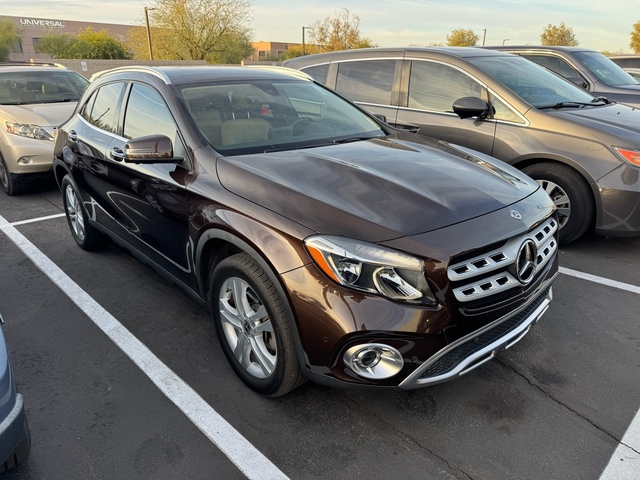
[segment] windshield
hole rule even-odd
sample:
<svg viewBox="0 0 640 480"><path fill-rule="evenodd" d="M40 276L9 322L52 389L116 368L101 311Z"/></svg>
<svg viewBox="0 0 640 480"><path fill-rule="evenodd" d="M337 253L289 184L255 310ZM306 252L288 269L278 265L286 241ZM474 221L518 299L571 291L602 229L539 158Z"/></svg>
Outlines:
<svg viewBox="0 0 640 480"><path fill-rule="evenodd" d="M516 56L498 56L494 57L483 57L469 58L468 61L479 68L533 106L537 108L547 108L561 103L590 104L597 101L592 94L537 64L524 58Z"/></svg>
<svg viewBox="0 0 640 480"><path fill-rule="evenodd" d="M87 80L76 72L67 70L53 71L42 71L6 72L0 72L0 104L11 105L68 102L77 102L88 84Z"/></svg>
<svg viewBox="0 0 640 480"><path fill-rule="evenodd" d="M196 125L214 149L226 155L231 155L303 148L333 143L340 143L386 135L377 123L357 108L328 90L310 81L299 80L287 81L275 81L257 80L228 83L212 82L205 84L201 83L179 87L180 93Z"/></svg>
<svg viewBox="0 0 640 480"><path fill-rule="evenodd" d="M634 85L638 83L626 72L619 66L605 56L598 52L576 52L575 55L577 59L601 81L608 86L619 86Z"/></svg>

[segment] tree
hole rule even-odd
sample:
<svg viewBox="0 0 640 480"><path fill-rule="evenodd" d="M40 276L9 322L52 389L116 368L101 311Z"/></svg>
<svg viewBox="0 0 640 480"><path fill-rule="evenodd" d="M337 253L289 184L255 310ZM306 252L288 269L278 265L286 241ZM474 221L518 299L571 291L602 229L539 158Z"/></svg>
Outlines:
<svg viewBox="0 0 640 480"><path fill-rule="evenodd" d="M446 37L448 46L475 46L479 40L479 36L474 33L471 29L455 29Z"/></svg>
<svg viewBox="0 0 640 480"><path fill-rule="evenodd" d="M579 44L571 28L565 26L563 21L558 27L549 23L540 36L541 44L547 46L578 46Z"/></svg>
<svg viewBox="0 0 640 480"><path fill-rule="evenodd" d="M629 45L633 52L637 54L640 53L640 20L633 25L633 29L631 33L631 40Z"/></svg>
<svg viewBox="0 0 640 480"><path fill-rule="evenodd" d="M303 55L302 46L301 44L297 45L290 45L287 49L284 54L284 59L288 59L298 57ZM305 43L305 48L304 55L320 53L324 51L319 45Z"/></svg>
<svg viewBox="0 0 640 480"><path fill-rule="evenodd" d="M319 47L320 51L333 51L371 47L375 47L371 40L360 35L359 26L360 22L359 17L350 13L348 9L343 9L335 13L335 17L326 17L324 20L315 22L312 26L310 36L311 43Z"/></svg>
<svg viewBox="0 0 640 480"><path fill-rule="evenodd" d="M10 20L0 20L0 61L8 61L10 53L18 41L19 39L19 32L14 22Z"/></svg>
<svg viewBox="0 0 640 480"><path fill-rule="evenodd" d="M251 32L247 25L252 9L252 0L156 0L154 10L150 12L151 35L154 58L166 60L205 60L215 63L238 63L251 54ZM134 58L148 58L148 45L145 27L133 28L127 37L127 43L134 54Z"/></svg>
<svg viewBox="0 0 640 480"><path fill-rule="evenodd" d="M36 48L38 52L49 54L53 58L92 59L127 59L131 57L125 44L116 39L109 34L108 30L94 31L90 26L85 29L80 31L75 37L68 34L61 34L49 33L42 37L38 42Z"/></svg>

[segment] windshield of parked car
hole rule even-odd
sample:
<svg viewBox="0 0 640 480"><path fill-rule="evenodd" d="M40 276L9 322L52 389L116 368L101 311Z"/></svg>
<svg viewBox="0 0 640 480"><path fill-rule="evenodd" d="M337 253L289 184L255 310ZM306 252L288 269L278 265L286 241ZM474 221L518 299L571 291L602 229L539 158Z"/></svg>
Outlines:
<svg viewBox="0 0 640 480"><path fill-rule="evenodd" d="M531 105L537 108L548 108L552 106L571 105L604 105L604 102L599 102L592 94L541 66L520 56L505 56L481 57L469 58L468 61L485 72Z"/></svg>
<svg viewBox="0 0 640 480"><path fill-rule="evenodd" d="M0 104L11 105L68 102L77 102L85 89L88 82L85 78L75 72L61 69L60 71L38 71L12 72L0 72Z"/></svg>
<svg viewBox="0 0 640 480"><path fill-rule="evenodd" d="M383 136L386 134L375 121L356 107L325 88L307 80L278 81L257 80L251 81L198 83L179 87L181 95L196 125L214 149L226 155L231 155L303 148L334 143L341 143Z"/></svg>
<svg viewBox="0 0 640 480"><path fill-rule="evenodd" d="M598 52L576 52L575 57L590 71L601 81L608 86L624 86L638 84L633 78L619 66L602 54Z"/></svg>

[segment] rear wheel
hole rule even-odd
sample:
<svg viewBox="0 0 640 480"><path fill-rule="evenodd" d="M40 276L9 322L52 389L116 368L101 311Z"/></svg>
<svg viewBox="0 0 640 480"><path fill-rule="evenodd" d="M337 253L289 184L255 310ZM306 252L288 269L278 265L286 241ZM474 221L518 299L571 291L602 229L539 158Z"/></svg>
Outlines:
<svg viewBox="0 0 640 480"><path fill-rule="evenodd" d="M27 421L25 416L23 428L22 440L10 456L6 459L4 463L0 463L0 473L4 472L20 464L28 458L31 447L31 439L30 432Z"/></svg>
<svg viewBox="0 0 640 480"><path fill-rule="evenodd" d="M74 239L79 246L86 250L95 250L105 245L106 239L103 234L96 230L89 222L78 189L69 174L63 178L61 186L63 194L63 202L68 224Z"/></svg>
<svg viewBox="0 0 640 480"><path fill-rule="evenodd" d="M0 185L5 193L10 196L24 193L28 190L27 183L13 179L4 158L0 151Z"/></svg>
<svg viewBox="0 0 640 480"><path fill-rule="evenodd" d="M560 232L560 244L567 244L575 240L584 234L593 222L595 209L591 191L586 181L578 172L571 168L561 164L546 162L528 166L522 171L536 181L548 194L558 209L558 213Z"/></svg>
<svg viewBox="0 0 640 480"><path fill-rule="evenodd" d="M210 299L215 326L220 344L226 357L236 373L246 385L258 393L266 396L275 397L286 394L304 382L296 352L292 327L293 319L286 305L286 299L282 297L264 270L248 254L237 254L222 261L212 274Z"/></svg>

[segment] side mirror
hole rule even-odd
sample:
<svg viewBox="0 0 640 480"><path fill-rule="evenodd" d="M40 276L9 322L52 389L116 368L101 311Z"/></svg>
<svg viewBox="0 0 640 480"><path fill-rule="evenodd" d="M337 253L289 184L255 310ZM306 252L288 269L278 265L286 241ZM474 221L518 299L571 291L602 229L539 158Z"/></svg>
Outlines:
<svg viewBox="0 0 640 480"><path fill-rule="evenodd" d="M489 112L489 107L487 103L478 97L464 97L455 101L453 105L453 110L461 119L473 117L485 118Z"/></svg>
<svg viewBox="0 0 640 480"><path fill-rule="evenodd" d="M584 89L588 89L588 84L583 78L579 77L566 77L569 81L580 87Z"/></svg>
<svg viewBox="0 0 640 480"><path fill-rule="evenodd" d="M389 122L387 122L387 118L385 115L379 114L373 114L373 118L374 117L380 121L386 124Z"/></svg>
<svg viewBox="0 0 640 480"><path fill-rule="evenodd" d="M128 163L182 163L183 159L173 157L173 148L171 140L167 136L161 135L149 135L129 140L124 147L124 156L123 160Z"/></svg>

